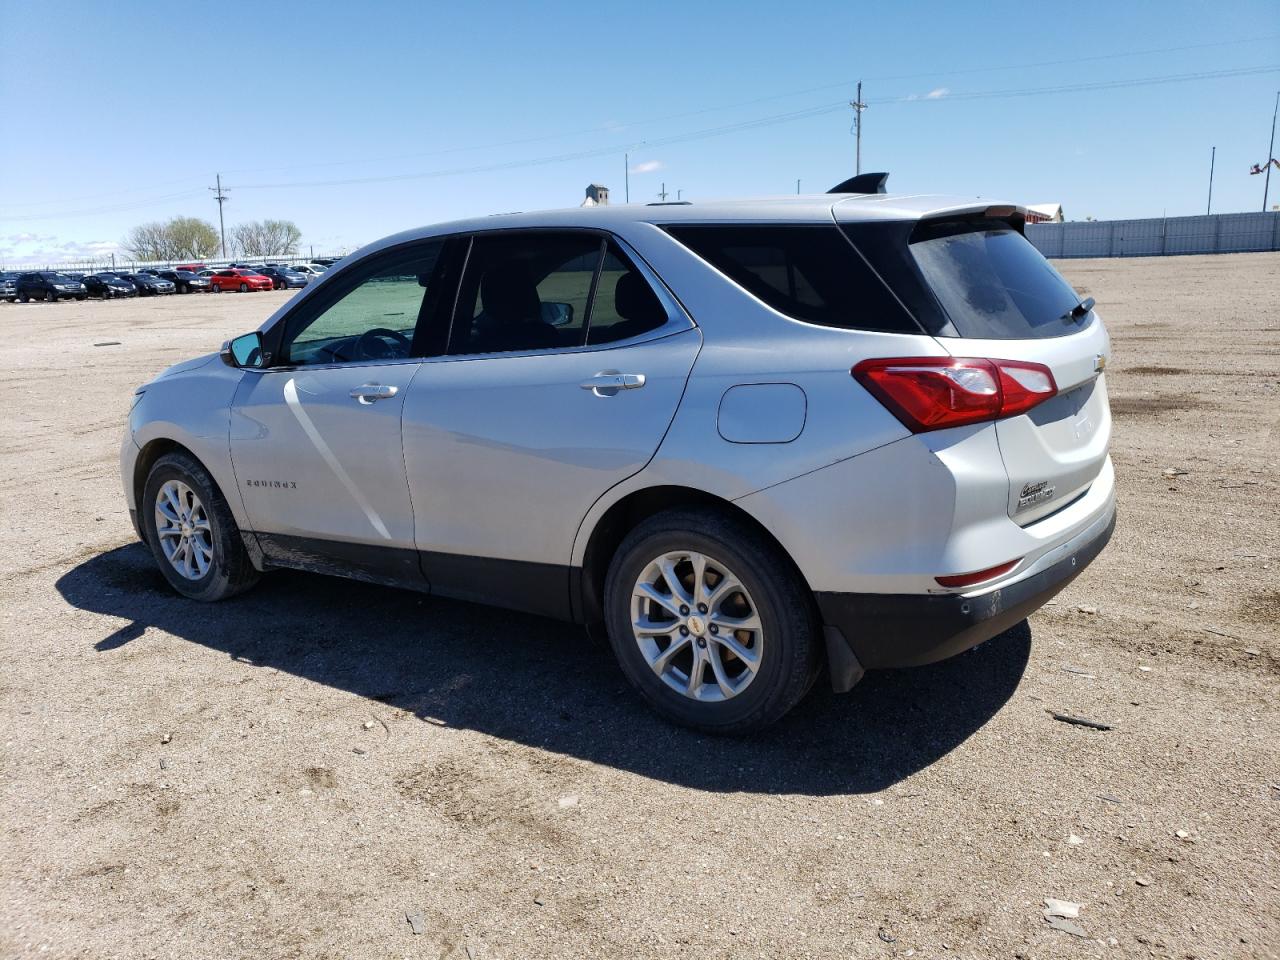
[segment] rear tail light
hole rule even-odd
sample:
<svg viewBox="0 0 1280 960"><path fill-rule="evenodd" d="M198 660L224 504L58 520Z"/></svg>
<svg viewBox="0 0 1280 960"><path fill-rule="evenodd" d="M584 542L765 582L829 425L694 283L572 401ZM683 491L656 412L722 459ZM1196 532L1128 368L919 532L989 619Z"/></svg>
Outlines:
<svg viewBox="0 0 1280 960"><path fill-rule="evenodd" d="M860 362L851 371L854 378L871 393L914 434L1022 414L1058 393L1050 368L1040 364L1018 361L974 358L926 357L873 359Z"/></svg>
<svg viewBox="0 0 1280 960"><path fill-rule="evenodd" d="M965 587L1000 577L1014 568L1021 558L984 570L966 574L935 577L936 582L945 587Z"/></svg>

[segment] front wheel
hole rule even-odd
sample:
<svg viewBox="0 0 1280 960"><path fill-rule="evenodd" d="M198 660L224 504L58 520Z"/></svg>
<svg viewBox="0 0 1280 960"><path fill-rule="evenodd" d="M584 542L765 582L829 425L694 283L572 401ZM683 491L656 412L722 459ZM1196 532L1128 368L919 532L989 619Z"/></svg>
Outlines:
<svg viewBox="0 0 1280 960"><path fill-rule="evenodd" d="M143 519L148 542L161 572L172 587L184 596L203 601L215 601L233 596L253 586L261 575L252 565L229 507L213 479L199 462L188 454L177 452L162 456L150 470L138 508Z"/></svg>
<svg viewBox="0 0 1280 960"><path fill-rule="evenodd" d="M242 282L239 286L239 291L243 293L248 291L248 285Z"/></svg>
<svg viewBox="0 0 1280 960"><path fill-rule="evenodd" d="M741 734L764 729L794 707L812 685L821 663L820 629L809 589L789 559L764 535L740 519L719 512L672 510L650 517L627 535L612 560L606 582L605 607L611 645L627 678L656 711L676 723L710 733Z"/></svg>
<svg viewBox="0 0 1280 960"><path fill-rule="evenodd" d="M55 291L49 290L51 291L46 291L46 301L51 303L55 303L58 301L58 297Z"/></svg>

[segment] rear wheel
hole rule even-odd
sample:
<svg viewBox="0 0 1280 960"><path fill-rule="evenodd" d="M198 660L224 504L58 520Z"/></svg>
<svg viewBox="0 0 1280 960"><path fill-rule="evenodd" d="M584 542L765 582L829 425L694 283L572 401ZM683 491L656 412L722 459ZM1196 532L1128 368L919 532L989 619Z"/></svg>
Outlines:
<svg viewBox="0 0 1280 960"><path fill-rule="evenodd" d="M676 723L711 733L742 734L765 728L786 714L810 688L820 667L820 633L809 590L789 559L755 529L728 514L675 509L647 519L624 539L611 563L606 583L605 606L611 645L627 678L656 711Z"/></svg>
<svg viewBox="0 0 1280 960"><path fill-rule="evenodd" d="M252 565L229 507L216 484L201 464L186 453L172 453L161 457L151 469L138 508L144 522L148 543L164 577L177 592L200 601L214 601L228 598L253 586L261 576Z"/></svg>
<svg viewBox="0 0 1280 960"><path fill-rule="evenodd" d="M248 292L249 288L246 283L241 283L239 286L239 291L243 293L244 292Z"/></svg>

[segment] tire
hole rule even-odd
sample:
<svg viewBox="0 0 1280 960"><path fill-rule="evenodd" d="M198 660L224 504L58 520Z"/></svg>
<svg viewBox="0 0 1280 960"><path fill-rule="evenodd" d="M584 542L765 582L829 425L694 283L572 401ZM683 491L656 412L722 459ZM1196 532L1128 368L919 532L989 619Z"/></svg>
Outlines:
<svg viewBox="0 0 1280 960"><path fill-rule="evenodd" d="M58 296L55 291L49 290L51 291L46 291L45 298L47 302L54 303L58 302Z"/></svg>
<svg viewBox="0 0 1280 960"><path fill-rule="evenodd" d="M17 302L25 304L29 302L29 298L25 295L21 295L16 298Z"/></svg>
<svg viewBox="0 0 1280 960"><path fill-rule="evenodd" d="M216 293L220 294L223 290L221 286L217 284L211 284L210 289L210 293Z"/></svg>
<svg viewBox="0 0 1280 960"><path fill-rule="evenodd" d="M822 661L821 631L811 593L793 563L762 534L738 518L717 511L678 509L662 512L642 522L626 536L611 561L605 588L605 610L610 642L625 676L655 711L675 723L707 733L737 735L759 731L777 721L802 699L817 677ZM653 638L647 654L632 625L637 603L648 606L643 616L669 616L657 604L634 597L637 582L657 568L657 558L694 552L708 559L706 570L731 574L743 588L716 600L711 610L683 608L706 616L688 617L688 635L673 631L670 638ZM759 630L720 631L724 636L712 637L717 616L743 616L754 614ZM671 685L685 686L692 669L676 672L695 655L701 655L698 692L721 699L696 699ZM754 671L728 650L727 642L738 642L745 655L758 650ZM675 567L676 577L689 576L681 591L687 595L694 578L687 559ZM724 674L737 689L727 695L725 683L716 682ZM661 676L650 660L668 660ZM706 659L714 652L719 664L719 672ZM674 657L666 653L678 645L683 648ZM703 581L713 588L710 575Z"/></svg>
<svg viewBox="0 0 1280 960"><path fill-rule="evenodd" d="M248 292L249 288L247 284L241 283L239 286L239 291L242 293Z"/></svg>
<svg viewBox="0 0 1280 960"><path fill-rule="evenodd" d="M87 298L87 294L79 294L81 295L76 295L75 299L78 301L85 301Z"/></svg>
<svg viewBox="0 0 1280 960"><path fill-rule="evenodd" d="M252 587L262 575L253 567L227 502L209 474L195 458L183 452L174 452L160 457L150 470L138 508L148 543L163 576L177 592L192 599L209 602L227 599ZM207 524L207 532L196 533L202 546L198 553L208 552L208 561L202 573L194 561L194 577L178 571L179 560L171 561L165 549L174 549L179 538L166 537L164 545L157 527L157 503L163 489L171 482L184 486L193 493L202 508L196 515Z"/></svg>

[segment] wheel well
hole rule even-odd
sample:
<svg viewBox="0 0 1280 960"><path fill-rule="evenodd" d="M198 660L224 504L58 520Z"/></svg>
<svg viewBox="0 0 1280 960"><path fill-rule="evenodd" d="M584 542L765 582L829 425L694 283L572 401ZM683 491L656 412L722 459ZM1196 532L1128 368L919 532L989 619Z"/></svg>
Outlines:
<svg viewBox="0 0 1280 960"><path fill-rule="evenodd" d="M135 509L140 511L147 478L154 464L160 457L175 451L184 453L200 461L190 450L178 442L165 438L158 438L147 443L141 450L135 464L133 479L133 488ZM138 522L139 534L145 539L145 524Z"/></svg>
<svg viewBox="0 0 1280 960"><path fill-rule="evenodd" d="M704 491L677 486L659 486L636 491L624 497L608 509L593 529L584 554L580 596L582 619L593 634L602 627L604 620L603 606L605 582L610 563L619 546L628 533L647 518L667 509L682 507L701 507L727 514L751 526L776 547L782 557L795 568L802 582L807 582L782 544L749 513L727 500Z"/></svg>

